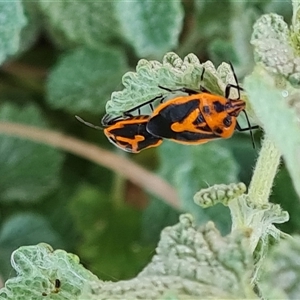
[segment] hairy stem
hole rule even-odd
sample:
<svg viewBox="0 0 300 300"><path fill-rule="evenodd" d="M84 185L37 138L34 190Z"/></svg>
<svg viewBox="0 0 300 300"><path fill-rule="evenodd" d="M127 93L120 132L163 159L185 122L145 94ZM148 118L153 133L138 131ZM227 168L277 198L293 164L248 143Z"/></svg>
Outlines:
<svg viewBox="0 0 300 300"><path fill-rule="evenodd" d="M265 204L269 202L269 198L272 188L275 176L277 172L278 167L280 163L280 158L281 154L272 141L265 137L262 146L255 168L249 188L248 194L249 198L254 203L261 204Z"/></svg>
<svg viewBox="0 0 300 300"><path fill-rule="evenodd" d="M0 122L0 133L4 133L10 135L28 139L34 141L65 150L69 152L87 159L114 171L153 194L157 196L176 209L180 208L179 200L176 192L174 188L161 178L138 165L126 158L105 150L95 145L58 132L20 124L4 122Z"/></svg>

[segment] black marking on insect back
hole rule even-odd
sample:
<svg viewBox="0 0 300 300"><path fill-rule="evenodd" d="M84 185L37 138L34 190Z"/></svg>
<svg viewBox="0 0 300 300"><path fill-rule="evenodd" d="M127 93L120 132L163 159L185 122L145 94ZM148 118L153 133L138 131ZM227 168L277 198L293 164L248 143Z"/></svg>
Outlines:
<svg viewBox="0 0 300 300"><path fill-rule="evenodd" d="M158 137L171 138L174 136L174 132L172 131L171 126L173 122L170 120L163 117L162 115L158 114L150 119L146 127L148 132L149 132L153 135Z"/></svg>
<svg viewBox="0 0 300 300"><path fill-rule="evenodd" d="M155 117L151 118L147 125L147 130L153 135L163 138L171 139L184 142L196 142L200 141L204 139L212 139L219 138L219 136L211 132L211 130L207 125L203 127L201 127L197 128L202 131L207 131L207 133L201 133L188 131L174 132L171 128L172 122L166 122L166 120L160 115L156 115Z"/></svg>
<svg viewBox="0 0 300 300"><path fill-rule="evenodd" d="M126 150L127 149L132 149L131 143L130 145L129 143L125 141L121 141L116 138L112 137L109 137L109 139L112 143L117 145L124 146Z"/></svg>
<svg viewBox="0 0 300 300"><path fill-rule="evenodd" d="M137 151L141 151L141 150L149 147L153 145L157 145L160 140L162 140L161 138L154 136L150 134L149 133L145 140L138 142L137 149Z"/></svg>
<svg viewBox="0 0 300 300"><path fill-rule="evenodd" d="M220 138L219 136L213 133L197 133L186 131L185 131L178 133L174 134L174 137L171 138L178 141L187 142L192 142L190 143L201 141L201 140L212 139Z"/></svg>
<svg viewBox="0 0 300 300"><path fill-rule="evenodd" d="M211 133L212 131L210 127L206 124L202 125L204 126L196 126L195 128L199 130L204 131L208 133Z"/></svg>
<svg viewBox="0 0 300 300"><path fill-rule="evenodd" d="M120 136L125 137L130 139L134 139L137 134L143 135L149 133L146 131L146 127L145 124L127 124L122 128L117 128L110 130L110 133L115 136L117 137Z"/></svg>
<svg viewBox="0 0 300 300"><path fill-rule="evenodd" d="M172 124L176 122L181 122L193 111L199 107L199 99L196 98L185 103L179 104L174 104L167 106L161 110L158 114L150 118L146 126L147 131L154 135L158 137L170 138L174 138L174 134L176 135L171 128Z"/></svg>
<svg viewBox="0 0 300 300"><path fill-rule="evenodd" d="M118 147L120 147L124 150L128 152L132 152L132 145L129 143L125 141L121 141L116 138L110 137L109 138L109 139L112 143Z"/></svg>
<svg viewBox="0 0 300 300"><path fill-rule="evenodd" d="M232 117L230 116L228 116L223 119L223 123L225 126L226 127L230 127L232 124Z"/></svg>
<svg viewBox="0 0 300 300"><path fill-rule="evenodd" d="M196 99L192 99L187 102L179 104L172 104L162 109L159 113L163 118L167 120L171 123L180 122L184 120L190 113L199 107L199 99L195 98Z"/></svg>
<svg viewBox="0 0 300 300"><path fill-rule="evenodd" d="M201 124L205 124L205 120L202 114L203 113L199 113L197 117L193 122L192 124L196 126Z"/></svg>
<svg viewBox="0 0 300 300"><path fill-rule="evenodd" d="M153 145L157 145L161 139L160 137L154 136L146 130L146 123L142 123L144 124L128 124L123 128L117 128L110 131L110 132L114 137L110 136L109 138L112 142L113 144L117 145L122 146L123 149L128 152L133 152L133 150L138 152ZM136 148L137 149L133 149L133 145L128 141L123 141L117 137L123 137L128 139L134 141L137 135L143 136L143 140L138 142Z"/></svg>
<svg viewBox="0 0 300 300"><path fill-rule="evenodd" d="M203 105L203 110L204 114L210 114L210 107L206 105L204 107Z"/></svg>
<svg viewBox="0 0 300 300"><path fill-rule="evenodd" d="M223 112L225 110L225 106L221 103L218 101L214 101L213 104L214 108L217 113Z"/></svg>
<svg viewBox="0 0 300 300"><path fill-rule="evenodd" d="M204 118L204 117L200 111L197 117L193 123L191 124L195 125L195 128L202 131L211 132L211 130L209 126L207 124Z"/></svg>
<svg viewBox="0 0 300 300"><path fill-rule="evenodd" d="M223 132L224 131L220 128L218 126L216 129L215 127L213 131L217 133L218 134L222 134Z"/></svg>

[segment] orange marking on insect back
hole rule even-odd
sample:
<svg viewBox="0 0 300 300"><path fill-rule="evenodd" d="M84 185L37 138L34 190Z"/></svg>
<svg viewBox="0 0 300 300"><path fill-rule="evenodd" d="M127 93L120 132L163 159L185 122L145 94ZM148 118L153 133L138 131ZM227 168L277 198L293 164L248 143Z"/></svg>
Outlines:
<svg viewBox="0 0 300 300"><path fill-rule="evenodd" d="M144 141L145 139L145 137L140 135L136 135L135 134L134 139L130 139L125 137L119 136L116 137L116 141L126 143L131 146L131 152L135 153L139 152L138 150L138 146L139 142Z"/></svg>
<svg viewBox="0 0 300 300"><path fill-rule="evenodd" d="M204 130L199 128L200 127L204 127L208 125L204 122L195 126L193 123L197 118L201 112L200 111L199 109L196 109L183 120L183 122L175 122L171 125L171 129L175 132L190 131L190 132L201 133L203 133L204 134L208 132Z"/></svg>
<svg viewBox="0 0 300 300"><path fill-rule="evenodd" d="M110 125L104 129L104 133L108 138L111 143L125 151L133 153L138 153L142 150L159 146L162 142L162 138L151 135L146 129L146 125L150 116L144 115L138 116L129 117L126 119L119 119L114 123Z"/></svg>
<svg viewBox="0 0 300 300"><path fill-rule="evenodd" d="M241 111L245 108L245 102L242 100L231 100L219 95L215 95L204 92L198 94L194 94L187 96L180 96L172 99L158 106L154 111L148 123L147 128L149 132L157 136L170 139L182 144L201 144L217 138L227 138L231 137L236 127L236 118Z"/></svg>

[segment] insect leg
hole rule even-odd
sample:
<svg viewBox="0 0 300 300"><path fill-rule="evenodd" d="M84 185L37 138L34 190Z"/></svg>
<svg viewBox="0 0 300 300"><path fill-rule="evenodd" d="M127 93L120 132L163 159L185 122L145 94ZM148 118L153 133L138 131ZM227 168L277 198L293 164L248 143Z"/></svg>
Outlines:
<svg viewBox="0 0 300 300"><path fill-rule="evenodd" d="M152 107L153 109L152 102L154 102L156 100L161 98L161 102L162 102L164 97L162 96L164 95L158 95L160 96L156 96L156 97L149 100L137 106L136 106L133 108L124 112L123 114L126 116L133 116L130 113L135 111L138 110L144 106L149 104L151 109L153 110ZM137 112L140 114L140 111Z"/></svg>
<svg viewBox="0 0 300 300"><path fill-rule="evenodd" d="M227 84L227 85L225 89L225 98L227 98L228 99L230 95L230 89L233 88L237 89L238 93L238 98L236 99L240 99L240 91L241 91L245 90L239 86L236 74L234 70L233 66L231 62L229 62L230 67L232 71L235 81L235 84Z"/></svg>
<svg viewBox="0 0 300 300"><path fill-rule="evenodd" d="M195 94L199 94L199 91L196 91L188 88L182 87L184 88L175 89L171 89L158 85L158 87L169 92L173 92L180 91L186 93L190 94L188 95Z"/></svg>
<svg viewBox="0 0 300 300"><path fill-rule="evenodd" d="M250 131L250 134L252 142L253 147L255 150L255 144L253 135L253 131L251 130L257 129L260 127L256 125L257 126L251 126L248 116L245 110L243 110L244 113L246 118L248 127L244 128L241 128L241 127L237 121L236 125L236 129L241 132L246 131Z"/></svg>
<svg viewBox="0 0 300 300"><path fill-rule="evenodd" d="M210 91L205 88L202 84L202 83L204 80L205 67L204 69L203 67L202 73L200 79L200 85L199 89L201 92L210 93L211 93Z"/></svg>

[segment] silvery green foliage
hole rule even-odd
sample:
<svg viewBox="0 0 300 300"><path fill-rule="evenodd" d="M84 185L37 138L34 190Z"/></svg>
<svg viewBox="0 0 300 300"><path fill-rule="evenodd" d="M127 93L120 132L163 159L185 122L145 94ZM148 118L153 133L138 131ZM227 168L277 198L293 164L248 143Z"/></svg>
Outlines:
<svg viewBox="0 0 300 300"><path fill-rule="evenodd" d="M299 1L293 1L293 15L292 24L290 28L284 21L282 16L273 13L264 15L259 18L254 25L251 42L254 46L254 53L257 62L262 64L271 73L283 76L288 79L288 80L292 85L299 86L300 82L299 31L300 25Z"/></svg>
<svg viewBox="0 0 300 300"><path fill-rule="evenodd" d="M7 281L5 287L0 292L0 299L39 299L43 292L47 294L49 299L131 299L163 299L172 295L178 299L205 298L257 299L250 284L250 280L253 269L253 259L248 247L247 232L237 231L223 238L211 222L200 229L196 228L190 215L182 215L178 224L164 229L161 235L161 239L151 262L136 278L130 280L117 282L102 282L80 265L77 257L60 250L53 251L49 246L42 244L35 246L21 247L12 254L12 265L19 275ZM61 286L58 291L54 287L56 278L60 280Z"/></svg>
<svg viewBox="0 0 300 300"><path fill-rule="evenodd" d="M141 59L138 63L136 68L136 72L128 72L123 76L122 81L124 88L122 91L113 92L111 98L107 103L106 108L107 113L113 116L119 115L126 111L135 107L158 96L170 96L170 93L160 88L159 85L171 89L176 89L186 87L192 89L199 90L201 84L210 91L220 95L224 95L224 91L227 84L231 83L235 84L234 78L231 70L229 64L223 63L216 69L210 61L201 64L199 60L193 53L188 55L182 59L176 53L169 52L163 58L162 64L155 60L149 61L145 59ZM203 72L203 68L205 68L203 82L201 82L201 76Z"/></svg>
<svg viewBox="0 0 300 300"><path fill-rule="evenodd" d="M85 269L79 263L79 258L75 255L69 254L62 250L58 250L54 251L48 244L39 244L36 246L24 246L13 252L11 259L12 266L16 271L18 276L7 281L4 288L0 290L0 299L11 299L15 300L28 299L42 299L44 296L48 296L48 299L77 299L86 285L94 281L98 280L97 277ZM57 279L61 282L61 289L56 294L55 283Z"/></svg>
<svg viewBox="0 0 300 300"><path fill-rule="evenodd" d="M300 96L299 89L300 75L299 36L300 24L299 1L293 1L293 12L292 25L289 27L284 21L282 17L276 14L270 14L264 15L255 23L251 42L254 46L255 53L258 64L253 73L245 79L245 85L251 106L268 137L272 140L283 156L292 178L296 191L300 196L300 127L299 123L300 117Z"/></svg>

